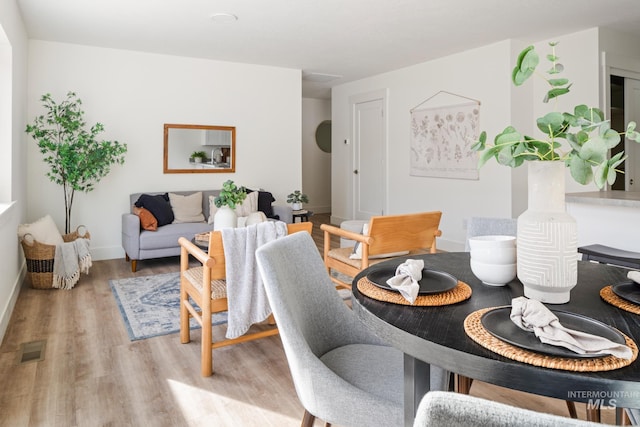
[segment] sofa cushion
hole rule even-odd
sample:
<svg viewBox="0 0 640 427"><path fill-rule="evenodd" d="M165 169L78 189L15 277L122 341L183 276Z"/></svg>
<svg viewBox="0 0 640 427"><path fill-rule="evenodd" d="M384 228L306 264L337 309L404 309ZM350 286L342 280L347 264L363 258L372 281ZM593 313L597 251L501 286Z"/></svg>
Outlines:
<svg viewBox="0 0 640 427"><path fill-rule="evenodd" d="M178 240L181 236L190 239L194 238L195 234L211 231L212 226L202 221L201 223L174 223L159 227L157 231L153 232L144 230L140 232L140 250L150 250L179 247Z"/></svg>
<svg viewBox="0 0 640 427"><path fill-rule="evenodd" d="M174 193L169 193L169 201L174 215L174 219L173 223L203 222L205 218L202 211L202 192L196 192L190 195L182 195Z"/></svg>
<svg viewBox="0 0 640 427"><path fill-rule="evenodd" d="M258 193L252 192L247 194L247 196L241 204L236 206L235 211L238 217L245 217L250 215L250 214L258 211Z"/></svg>
<svg viewBox="0 0 640 427"><path fill-rule="evenodd" d="M135 203L135 207L143 207L150 211L157 220L159 227L174 222L174 216L173 211L169 202L169 197L167 193L155 195L142 194Z"/></svg>
<svg viewBox="0 0 640 427"><path fill-rule="evenodd" d="M134 205L133 211L140 219L141 227L145 230L156 231L158 226L157 220L150 211L144 208L139 208Z"/></svg>

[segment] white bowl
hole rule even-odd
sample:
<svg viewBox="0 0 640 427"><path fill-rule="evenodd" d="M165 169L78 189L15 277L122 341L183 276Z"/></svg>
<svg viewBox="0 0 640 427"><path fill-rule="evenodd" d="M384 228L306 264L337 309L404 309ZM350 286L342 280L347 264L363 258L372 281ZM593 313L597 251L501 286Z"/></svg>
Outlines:
<svg viewBox="0 0 640 427"><path fill-rule="evenodd" d="M475 276L485 284L492 286L503 286L516 278L516 264L493 264L480 262L471 258L470 263L471 269Z"/></svg>
<svg viewBox="0 0 640 427"><path fill-rule="evenodd" d="M484 236L477 236L468 238L469 244L470 249L483 248L489 247L493 248L498 247L516 247L516 236L498 235L486 235Z"/></svg>
<svg viewBox="0 0 640 427"><path fill-rule="evenodd" d="M516 255L516 247L482 247L471 249L470 253L471 259L473 259L480 262L492 264L511 264L516 263L517 256Z"/></svg>

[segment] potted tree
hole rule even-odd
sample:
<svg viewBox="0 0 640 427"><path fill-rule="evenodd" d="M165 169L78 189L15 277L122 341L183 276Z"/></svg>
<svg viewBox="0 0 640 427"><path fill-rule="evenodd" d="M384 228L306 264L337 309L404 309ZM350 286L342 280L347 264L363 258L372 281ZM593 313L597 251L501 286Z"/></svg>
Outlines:
<svg viewBox="0 0 640 427"><path fill-rule="evenodd" d="M223 185L219 195L214 200L214 204L218 209L214 216L214 230L219 230L226 227L231 227L233 228L237 226L237 215L234 209L245 200L247 195L245 187L237 187L232 180L227 180Z"/></svg>
<svg viewBox="0 0 640 427"><path fill-rule="evenodd" d="M287 196L287 203L292 204L292 208L294 211L302 209L302 203L310 203L307 195L303 193L299 190L295 190L295 191Z"/></svg>
<svg viewBox="0 0 640 427"><path fill-rule="evenodd" d="M609 158L609 151L621 141L620 134L612 128L600 109L577 104L571 112L551 111L535 121L543 136L530 136L521 134L512 126L507 127L495 137L493 144L487 144L486 132L482 132L472 149L482 152L479 158L479 168L493 157L500 164L516 168L528 162L528 209L518 217L517 230L517 276L523 284L525 296L549 303L567 303L570 298L570 290L577 284L577 226L575 221L565 210L565 167L569 168L572 178L582 184L594 183L600 188L615 181L619 165L627 158L622 151ZM551 52L546 58L551 64L547 71L548 77L538 74L550 86L542 102L546 103L570 92L570 79L558 77L564 69L555 52L556 43L550 43ZM520 53L511 77L514 85L520 86L534 74L540 61L534 46L529 46ZM626 129L626 137L640 143L640 133L635 131L636 123L630 122Z"/></svg>
<svg viewBox="0 0 640 427"><path fill-rule="evenodd" d="M80 99L73 92L68 92L65 100L59 103L55 102L50 94L45 94L40 98L47 112L35 118L32 124L26 125L26 132L34 138L50 169L47 175L51 181L63 186L65 205L65 233L69 233L71 226L71 214L76 190L87 192L92 191L97 183L110 172L111 164L124 164L124 156L127 151L127 146L117 141L97 140L98 134L104 131L104 125L97 123L87 130Z"/></svg>

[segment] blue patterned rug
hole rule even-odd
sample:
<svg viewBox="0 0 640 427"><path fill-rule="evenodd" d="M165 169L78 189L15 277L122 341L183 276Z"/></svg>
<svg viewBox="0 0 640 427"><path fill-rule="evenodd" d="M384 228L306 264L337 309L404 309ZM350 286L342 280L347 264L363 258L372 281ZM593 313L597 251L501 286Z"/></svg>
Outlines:
<svg viewBox="0 0 640 427"><path fill-rule="evenodd" d="M172 334L179 332L179 301L180 285L179 272L132 278L110 280L109 283L126 327L130 340L134 341L162 335ZM227 312L213 314L212 325L227 323ZM199 325L191 318L191 329L199 328Z"/></svg>

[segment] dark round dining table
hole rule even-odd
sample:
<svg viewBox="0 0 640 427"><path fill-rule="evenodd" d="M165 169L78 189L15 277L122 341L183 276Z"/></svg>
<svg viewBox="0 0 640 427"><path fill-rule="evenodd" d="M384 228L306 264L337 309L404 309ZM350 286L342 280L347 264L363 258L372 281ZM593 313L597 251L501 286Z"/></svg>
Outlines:
<svg viewBox="0 0 640 427"><path fill-rule="evenodd" d="M467 336L462 323L469 314L483 308L509 306L513 298L523 296L523 285L516 279L501 287L485 285L473 275L469 263L470 257L468 252L451 252L416 256L412 259L423 259L426 268L449 273L472 288L470 299L452 305L433 307L411 306L380 301L366 296L358 291L357 284L359 279L378 269L399 265L407 258L397 258L379 263L361 272L353 281L353 308L361 320L371 327L376 334L405 354L405 424L409 426L418 403L429 387L429 366L434 365L453 373L508 388L555 398L621 408L640 408L640 362L636 360L628 366L605 372L577 372L539 367L509 359L484 348ZM578 261L578 282L571 292L570 303L548 306L549 308L576 313L598 320L617 329L632 339L636 344L640 343L640 315L625 311L602 300L599 293L602 287L628 281L625 269L597 263Z"/></svg>

